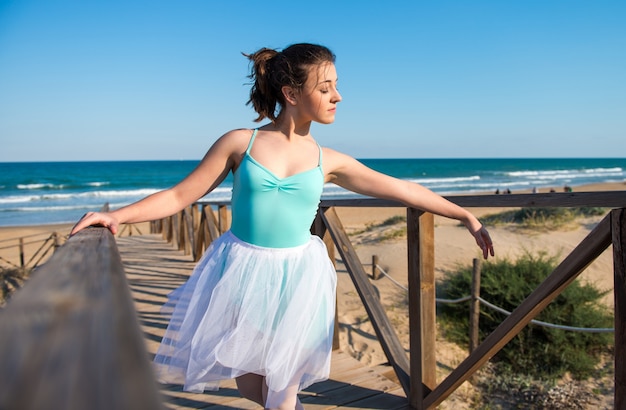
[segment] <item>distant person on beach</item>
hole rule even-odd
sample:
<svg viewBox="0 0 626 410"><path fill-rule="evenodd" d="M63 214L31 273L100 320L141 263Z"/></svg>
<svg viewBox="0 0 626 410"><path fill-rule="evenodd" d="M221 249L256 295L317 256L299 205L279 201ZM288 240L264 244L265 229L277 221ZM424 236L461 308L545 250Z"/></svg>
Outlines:
<svg viewBox="0 0 626 410"><path fill-rule="evenodd" d="M154 360L159 381L184 384L185 391L217 390L220 380L235 378L240 394L268 409L304 409L296 394L313 383L327 379L329 375L334 320L336 273L321 239L309 233L316 214L324 183L331 182L359 194L389 199L462 222L480 247L484 258L494 254L492 242L487 231L472 214L420 185L388 176L372 170L349 156L319 145L310 133L311 122L329 124L334 121L337 105L342 99L338 90L334 54L326 47L309 44L294 44L280 51L264 48L245 56L250 60L252 85L249 102L258 115L256 121L270 120L258 129L237 129L227 132L213 144L197 167L175 186L108 213L88 213L73 227L72 235L89 226L101 225L116 233L120 224L154 220L174 214L193 203L217 187L229 173L233 173L232 227L209 247L187 282L170 294L165 308L172 308L172 319Z"/></svg>

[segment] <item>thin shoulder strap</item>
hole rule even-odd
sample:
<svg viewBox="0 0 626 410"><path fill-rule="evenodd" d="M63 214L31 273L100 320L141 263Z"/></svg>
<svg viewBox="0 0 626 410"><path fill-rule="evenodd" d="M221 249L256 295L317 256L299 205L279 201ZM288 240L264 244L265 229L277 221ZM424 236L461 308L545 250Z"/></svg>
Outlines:
<svg viewBox="0 0 626 410"><path fill-rule="evenodd" d="M322 147L321 147L318 142L317 145L319 150L319 154L318 165L320 168L322 165Z"/></svg>
<svg viewBox="0 0 626 410"><path fill-rule="evenodd" d="M255 138L257 133L258 129L254 129L250 140L248 146L246 150L246 154L250 154L249 153L251 149Z"/></svg>

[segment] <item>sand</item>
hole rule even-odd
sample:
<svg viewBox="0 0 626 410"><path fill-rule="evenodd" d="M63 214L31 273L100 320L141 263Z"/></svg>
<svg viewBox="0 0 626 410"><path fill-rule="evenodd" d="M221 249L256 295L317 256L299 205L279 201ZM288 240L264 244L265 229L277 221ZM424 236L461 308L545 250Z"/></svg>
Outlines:
<svg viewBox="0 0 626 410"><path fill-rule="evenodd" d="M406 239L402 238L380 241L377 237L381 232L352 235L354 246L367 272L371 272L372 255L378 255L379 264L394 281L384 277L373 282L380 294L388 315L408 353L408 318L406 309L401 302L407 282L407 260ZM374 366L383 371L387 360L375 336L374 331L348 274L342 265L338 263L338 299L339 335L341 348L366 365ZM514 259L527 250L533 253L544 251L551 255L560 255L560 260L571 252L601 218L597 217L569 230L531 233L519 233L506 228L489 228L495 247L496 257ZM480 256L479 251L469 233L455 221L435 216L435 256L436 278L441 279L446 273L461 264L468 265L472 263L472 259ZM365 226L378 224L395 215L405 215L405 208L337 208L338 215L349 234L362 231ZM30 238L44 238L52 232L58 232L61 237L69 233L72 224L62 224L31 227L0 227L0 257L15 260L17 254L15 238L38 234ZM613 290L613 270L612 249L609 248L581 274L581 279L594 284L602 290ZM439 382L468 355L466 351L438 336L437 357ZM470 383L464 383L440 408L463 409L475 393ZM624 182L577 187L576 192L585 191L626 190ZM495 208L473 208L472 212L478 217L503 210ZM608 306L613 307L612 291L602 300ZM144 223L140 229L145 233L150 232ZM28 252L32 252L34 245L29 245Z"/></svg>

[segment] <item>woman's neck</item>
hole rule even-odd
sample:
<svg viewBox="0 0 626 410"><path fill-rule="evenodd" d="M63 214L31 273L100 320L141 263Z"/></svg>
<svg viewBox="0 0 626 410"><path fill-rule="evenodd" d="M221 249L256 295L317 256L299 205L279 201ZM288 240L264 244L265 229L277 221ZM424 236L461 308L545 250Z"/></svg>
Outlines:
<svg viewBox="0 0 626 410"><path fill-rule="evenodd" d="M288 138L308 136L310 132L311 121L301 122L303 123L298 123L294 118L285 116L286 117L279 116L275 122L267 125L263 127L263 129L277 131L283 134Z"/></svg>

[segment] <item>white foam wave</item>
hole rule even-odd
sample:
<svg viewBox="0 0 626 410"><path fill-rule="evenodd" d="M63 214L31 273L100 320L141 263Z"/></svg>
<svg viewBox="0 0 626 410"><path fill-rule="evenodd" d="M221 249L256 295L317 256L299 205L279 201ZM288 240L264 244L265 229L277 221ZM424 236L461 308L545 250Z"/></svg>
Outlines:
<svg viewBox="0 0 626 410"><path fill-rule="evenodd" d="M80 205L75 205L53 206L29 207L19 207L0 209L0 212L56 212L61 211L84 210L96 210L93 205L84 204Z"/></svg>
<svg viewBox="0 0 626 410"><path fill-rule="evenodd" d="M46 188L51 189L62 189L66 187L66 186L61 184L41 183L34 183L30 184L17 184L17 189L24 190L37 190Z"/></svg>
<svg viewBox="0 0 626 410"><path fill-rule="evenodd" d="M43 202L78 201L84 203L97 199L104 201L126 198L133 201L152 194L159 191L158 189L148 188L147 189L125 190L110 190L112 191L101 190L86 192L64 193L49 193L38 195L16 195L0 197L0 206L3 205L25 203ZM231 191L231 187L218 187L210 194L209 198L214 199L230 199Z"/></svg>
<svg viewBox="0 0 626 410"><path fill-rule="evenodd" d="M91 182L82 183L77 185L65 184L41 183L21 184L17 184L16 188L20 190L34 190L51 189L55 190L66 189L72 187L78 187L82 186L93 187L98 187L110 185L110 181L95 181Z"/></svg>
<svg viewBox="0 0 626 410"><path fill-rule="evenodd" d="M149 195L158 191L157 189L139 189L137 190L101 191L70 193L62 193L35 195L17 195L2 197L0 197L0 204L23 203L41 201L59 201L75 199L78 200L84 200L90 198L100 198L104 199L109 198L115 198L126 197L137 198Z"/></svg>
<svg viewBox="0 0 626 410"><path fill-rule="evenodd" d="M515 171L503 173L506 175L512 177L536 177L540 178L561 177L566 176L571 177L575 177L579 175L584 175L585 177L594 176L602 177L603 176L618 176L623 175L624 171L621 167L614 167L612 168L575 169L565 170L545 170L523 171Z"/></svg>
<svg viewBox="0 0 626 410"><path fill-rule="evenodd" d="M110 182L106 181L101 181L103 182L89 182L84 185L95 187L98 187L103 186L110 185Z"/></svg>
<svg viewBox="0 0 626 410"><path fill-rule="evenodd" d="M457 183L473 181L479 180L482 178L477 175L472 175L474 176L460 177L436 178L426 178L408 179L412 182L415 182L421 184L449 183Z"/></svg>
<svg viewBox="0 0 626 410"><path fill-rule="evenodd" d="M36 196L7 196L5 197L0 197L0 204L8 204L17 203L28 202L36 199L38 197Z"/></svg>

